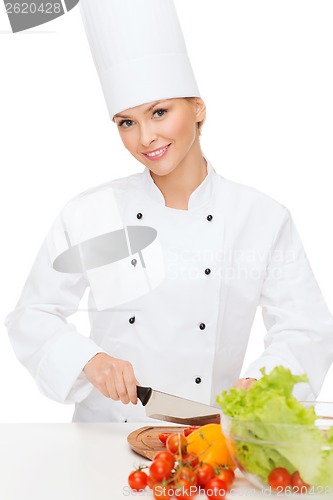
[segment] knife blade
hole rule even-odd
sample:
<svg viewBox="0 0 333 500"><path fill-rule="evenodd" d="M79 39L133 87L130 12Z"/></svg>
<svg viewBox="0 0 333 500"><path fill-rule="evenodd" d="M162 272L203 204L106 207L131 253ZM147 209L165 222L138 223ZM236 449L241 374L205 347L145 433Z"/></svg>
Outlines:
<svg viewBox="0 0 333 500"><path fill-rule="evenodd" d="M148 387L137 386L137 395L142 404L145 408L146 414L148 417L169 422L180 423L186 425L204 425L210 423L220 423L220 413L219 409L214 407L190 400L166 393L154 390Z"/></svg>

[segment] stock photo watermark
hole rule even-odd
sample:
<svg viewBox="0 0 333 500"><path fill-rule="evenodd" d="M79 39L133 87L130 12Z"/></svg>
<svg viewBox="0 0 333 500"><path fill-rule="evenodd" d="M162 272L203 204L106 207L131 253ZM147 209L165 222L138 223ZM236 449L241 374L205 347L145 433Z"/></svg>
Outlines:
<svg viewBox="0 0 333 500"><path fill-rule="evenodd" d="M47 23L65 14L74 8L79 2L79 0L49 0L45 1L41 0L23 1L18 0L14 1L8 1L4 0L5 11L8 17L11 27L13 33L21 32L40 25Z"/></svg>
<svg viewBox="0 0 333 500"><path fill-rule="evenodd" d="M258 495L277 497L296 496L297 498L306 493L307 498L312 495L328 496L333 494L333 488L329 486L323 487L311 487L304 491L300 491L296 488L291 488L287 489L281 488L273 489L269 487L259 489L253 488L232 488L226 492L224 489L216 489L216 488L209 490L193 485L187 488L175 488L171 490L162 485L157 485L154 491L154 498L163 498L167 498L166 494L175 498L192 498L195 494L200 496L200 498L209 498L215 495L214 498L218 498L219 494L221 499L226 495L228 496L225 498L238 497L258 497ZM123 487L123 496L126 497L141 498L139 497L153 498L152 490L147 489L140 491L134 491L128 486Z"/></svg>

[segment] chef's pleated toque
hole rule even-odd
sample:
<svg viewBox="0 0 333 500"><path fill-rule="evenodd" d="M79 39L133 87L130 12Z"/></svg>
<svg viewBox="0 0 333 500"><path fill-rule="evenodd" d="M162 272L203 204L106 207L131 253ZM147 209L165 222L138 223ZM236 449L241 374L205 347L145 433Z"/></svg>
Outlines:
<svg viewBox="0 0 333 500"><path fill-rule="evenodd" d="M81 0L79 5L91 50L100 80L111 119L118 113L126 109L157 100L181 97L199 97L200 95L188 55L182 32L173 0Z"/></svg>

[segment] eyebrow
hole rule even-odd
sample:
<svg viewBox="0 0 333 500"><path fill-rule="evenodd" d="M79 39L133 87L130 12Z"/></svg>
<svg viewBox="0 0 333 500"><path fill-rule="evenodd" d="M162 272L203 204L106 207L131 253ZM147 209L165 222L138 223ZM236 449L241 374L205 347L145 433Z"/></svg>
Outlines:
<svg viewBox="0 0 333 500"><path fill-rule="evenodd" d="M156 105L162 102L164 102L164 100L159 100L154 102L153 102L148 109L144 111L144 114L146 114L150 112ZM116 118L128 119L131 117L129 116L119 114L117 114L113 117Z"/></svg>

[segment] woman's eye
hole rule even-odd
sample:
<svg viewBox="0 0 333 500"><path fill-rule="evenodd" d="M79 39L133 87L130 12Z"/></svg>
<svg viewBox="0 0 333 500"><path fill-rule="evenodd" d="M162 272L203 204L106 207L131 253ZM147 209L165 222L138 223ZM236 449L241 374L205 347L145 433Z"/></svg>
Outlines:
<svg viewBox="0 0 333 500"><path fill-rule="evenodd" d="M120 127L128 128L128 127L132 126L133 122L132 120L123 120L119 122L118 125Z"/></svg>
<svg viewBox="0 0 333 500"><path fill-rule="evenodd" d="M167 114L167 110L163 109L160 109L156 110L153 114L154 116L157 115L157 117L162 117L166 112Z"/></svg>

